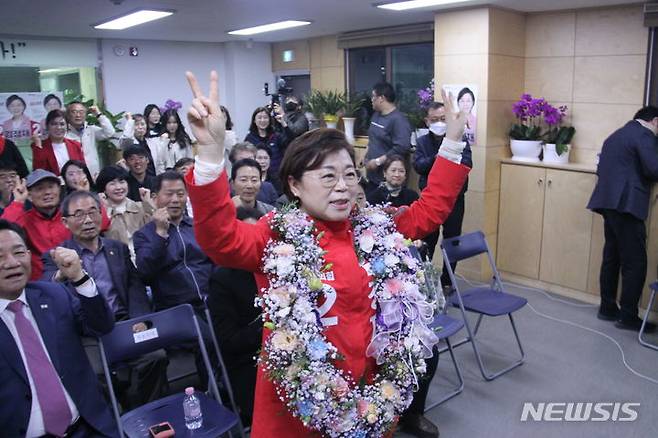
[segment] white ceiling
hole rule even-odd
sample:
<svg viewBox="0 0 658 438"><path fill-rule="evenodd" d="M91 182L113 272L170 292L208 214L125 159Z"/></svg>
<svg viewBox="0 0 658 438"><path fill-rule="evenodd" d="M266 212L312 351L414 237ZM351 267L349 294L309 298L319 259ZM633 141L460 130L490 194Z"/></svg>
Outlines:
<svg viewBox="0 0 658 438"><path fill-rule="evenodd" d="M0 34L83 38L84 37L216 42L246 39L227 35L226 31L288 19L304 19L313 21L311 25L300 28L257 35L252 40L270 42L306 38L356 30L432 21L433 11L488 4L524 12L531 12L639 3L635 0L472 0L457 5L402 12L382 10L371 6L377 0L12 0L2 1ZM172 9L177 12L170 17L122 31L95 30L92 25L134 10L139 8Z"/></svg>

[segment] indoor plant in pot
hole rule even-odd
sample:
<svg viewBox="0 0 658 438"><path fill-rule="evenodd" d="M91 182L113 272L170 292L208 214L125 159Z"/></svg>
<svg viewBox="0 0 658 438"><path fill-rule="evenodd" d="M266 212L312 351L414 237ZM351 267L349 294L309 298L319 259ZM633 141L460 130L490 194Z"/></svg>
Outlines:
<svg viewBox="0 0 658 438"><path fill-rule="evenodd" d="M311 90L311 91L306 99L306 106L314 115L319 120L324 120L326 127L335 129L339 118L345 107L346 98L344 93L334 90L325 91L317 90Z"/></svg>
<svg viewBox="0 0 658 438"><path fill-rule="evenodd" d="M535 99L529 94L525 93L513 106L513 110L516 120L509 132L511 149L513 154L512 159L517 161L534 162L539 162L539 156L541 152L542 135L541 130L541 125L543 112L547 103L543 98Z"/></svg>
<svg viewBox="0 0 658 438"><path fill-rule="evenodd" d="M545 143L543 157L543 162L548 162L564 164L569 162L570 147L570 143L575 133L575 128L571 126L561 126L566 114L567 106L561 106L558 108L547 105L544 111L544 121L549 128L543 136Z"/></svg>
<svg viewBox="0 0 658 438"><path fill-rule="evenodd" d="M345 100L344 109L344 114L342 118L346 138L350 144L355 144L354 130L354 126L357 114L361 109L364 103L364 99L358 94L352 94Z"/></svg>

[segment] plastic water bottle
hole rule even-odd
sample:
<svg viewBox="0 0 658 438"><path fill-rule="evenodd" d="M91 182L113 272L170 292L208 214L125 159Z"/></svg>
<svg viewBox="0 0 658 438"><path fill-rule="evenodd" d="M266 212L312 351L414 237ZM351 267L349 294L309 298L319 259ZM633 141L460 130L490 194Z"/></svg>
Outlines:
<svg viewBox="0 0 658 438"><path fill-rule="evenodd" d="M185 422L187 429L192 430L198 429L203 425L203 420L201 408L201 404L199 398L194 395L194 387L187 387L185 390L185 395L183 403Z"/></svg>

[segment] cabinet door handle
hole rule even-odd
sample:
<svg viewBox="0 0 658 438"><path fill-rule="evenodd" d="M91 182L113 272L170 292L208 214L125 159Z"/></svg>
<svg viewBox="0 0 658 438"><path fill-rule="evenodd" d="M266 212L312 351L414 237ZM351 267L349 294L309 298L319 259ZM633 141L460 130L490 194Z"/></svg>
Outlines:
<svg viewBox="0 0 658 438"><path fill-rule="evenodd" d="M539 178L537 182L538 186L539 185L543 184L543 178Z"/></svg>

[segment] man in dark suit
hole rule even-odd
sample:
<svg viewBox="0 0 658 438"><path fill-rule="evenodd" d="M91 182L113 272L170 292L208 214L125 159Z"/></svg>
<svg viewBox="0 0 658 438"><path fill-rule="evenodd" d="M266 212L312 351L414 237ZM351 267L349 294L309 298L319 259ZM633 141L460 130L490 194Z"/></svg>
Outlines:
<svg viewBox="0 0 658 438"><path fill-rule="evenodd" d="M0 434L10 437L66 436L79 437L97 436L118 437L116 426L81 343L80 336L100 336L112 331L114 319L106 302L99 293L93 280L84 272L79 258L74 251L59 247L51 252L52 259L62 273L71 279L75 292L59 284L40 282L28 282L31 274L30 253L26 246L24 233L20 226L0 219L0 346L0 398L2 405L0 412Z"/></svg>
<svg viewBox="0 0 658 438"><path fill-rule="evenodd" d="M61 246L75 251L81 259L84 268L94 280L101 295L105 298L113 312L116 321L132 318L151 313L151 308L145 289L131 260L129 249L124 243L115 240L100 238L101 220L100 200L93 194L85 191L74 191L62 201L61 208L64 224L70 231L73 238L63 242ZM164 396L168 390L166 373L168 362L166 354L162 349L129 362L131 366L120 369L118 373L120 399L124 407L131 409ZM44 265L43 280L60 281L66 280L48 253L43 254ZM84 344L92 364L97 374L103 375L96 339L85 339ZM146 330L146 325L133 327L135 331Z"/></svg>
<svg viewBox="0 0 658 438"><path fill-rule="evenodd" d="M639 330L642 322L638 315L638 305L644 285L647 269L646 236L645 222L648 212L651 184L658 180L658 107L647 106L639 110L631 121L608 137L603 144L597 171L598 180L587 208L603 215L605 242L600 277L601 304L597 315L600 319L617 321L616 326L623 329ZM620 269L622 278L622 294L617 307L617 291ZM655 331L655 325L647 324L647 331Z"/></svg>

